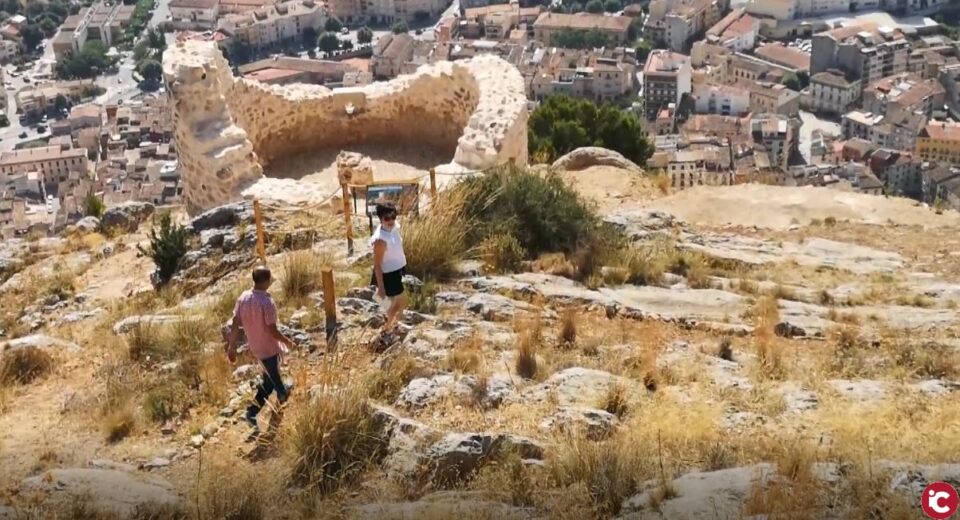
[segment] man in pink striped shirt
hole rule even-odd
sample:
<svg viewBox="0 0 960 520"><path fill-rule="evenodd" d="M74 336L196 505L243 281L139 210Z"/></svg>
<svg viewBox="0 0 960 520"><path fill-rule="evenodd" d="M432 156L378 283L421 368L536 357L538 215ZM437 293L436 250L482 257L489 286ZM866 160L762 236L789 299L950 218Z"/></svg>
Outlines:
<svg viewBox="0 0 960 520"><path fill-rule="evenodd" d="M264 266L258 266L253 271L254 289L246 291L239 297L234 310L234 315L228 338L227 355L231 362L235 362L237 344L238 330L241 326L245 333L250 353L259 360L263 370L262 378L255 397L255 403L249 406L244 419L255 428L258 427L257 416L271 393L276 392L278 401L281 405L287 400L290 389L283 383L279 370L280 360L287 347L293 347L294 343L277 329L277 310L273 300L267 290L273 281L270 270Z"/></svg>

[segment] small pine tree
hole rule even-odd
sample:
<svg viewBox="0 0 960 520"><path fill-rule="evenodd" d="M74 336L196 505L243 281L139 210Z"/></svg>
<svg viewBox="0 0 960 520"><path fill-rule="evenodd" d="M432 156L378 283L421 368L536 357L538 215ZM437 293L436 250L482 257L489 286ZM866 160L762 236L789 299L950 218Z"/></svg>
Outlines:
<svg viewBox="0 0 960 520"><path fill-rule="evenodd" d="M102 200L92 193L86 198L85 209L85 214L88 216L92 216L97 218L101 218L105 210L105 206Z"/></svg>
<svg viewBox="0 0 960 520"><path fill-rule="evenodd" d="M160 215L159 225L150 231L150 248L145 249L138 245L138 249L144 254L152 258L156 266L159 285L166 285L177 271L183 258L188 250L188 231L184 226L173 223L172 218L168 211Z"/></svg>

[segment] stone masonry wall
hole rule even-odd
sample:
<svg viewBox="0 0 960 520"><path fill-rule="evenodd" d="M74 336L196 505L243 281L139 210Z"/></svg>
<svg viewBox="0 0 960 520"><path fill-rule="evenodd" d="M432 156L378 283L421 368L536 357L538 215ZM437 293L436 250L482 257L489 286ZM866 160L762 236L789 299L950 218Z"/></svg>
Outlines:
<svg viewBox="0 0 960 520"><path fill-rule="evenodd" d="M516 69L498 57L488 56L421 67L416 73L361 87L331 90L325 87L305 84L277 86L236 78L214 44L207 42L182 42L167 50L163 59L165 77L174 109L175 132L184 182L184 195L188 211L192 213L240 198L242 191L263 176L263 168L276 158L325 149L341 149L356 143L404 144L417 147L427 147L451 156L451 169L483 169L512 160L519 164L527 163L527 112L522 77Z"/></svg>

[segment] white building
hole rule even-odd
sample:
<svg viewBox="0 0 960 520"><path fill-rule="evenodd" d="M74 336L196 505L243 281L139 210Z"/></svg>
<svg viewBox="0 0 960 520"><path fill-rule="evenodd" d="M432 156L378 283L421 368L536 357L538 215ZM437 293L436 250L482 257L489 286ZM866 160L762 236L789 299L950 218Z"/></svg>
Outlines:
<svg viewBox="0 0 960 520"><path fill-rule="evenodd" d="M220 0L171 0L169 6L170 13L171 17L174 22L186 22L211 28L215 26L219 13Z"/></svg>
<svg viewBox="0 0 960 520"><path fill-rule="evenodd" d="M322 29L327 19L327 15L324 5L313 0L292 0L246 13L229 15L221 18L218 23L219 29L245 43L257 48L267 47L302 37L304 31L308 28L318 31Z"/></svg>
<svg viewBox="0 0 960 520"><path fill-rule="evenodd" d="M750 92L744 89L727 85L705 84L694 85L693 94L695 101L695 112L702 114L739 115L750 110Z"/></svg>
<svg viewBox="0 0 960 520"><path fill-rule="evenodd" d="M833 71L826 71L813 75L810 80L809 99L811 111L830 114L842 114L847 112L854 103L859 99L861 90L859 81L847 81L843 75Z"/></svg>

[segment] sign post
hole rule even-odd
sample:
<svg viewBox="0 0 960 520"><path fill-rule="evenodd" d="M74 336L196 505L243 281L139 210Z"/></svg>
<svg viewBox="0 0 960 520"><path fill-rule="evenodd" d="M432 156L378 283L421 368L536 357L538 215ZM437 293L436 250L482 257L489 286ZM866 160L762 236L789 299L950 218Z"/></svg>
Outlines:
<svg viewBox="0 0 960 520"><path fill-rule="evenodd" d="M345 231L348 249L348 255L352 256L354 252L353 234L350 203L349 201L347 184L341 184L344 214L346 229Z"/></svg>
<svg viewBox="0 0 960 520"><path fill-rule="evenodd" d="M337 325L335 291L333 272L329 269L322 270L322 282L324 302L325 324L326 340L329 351L336 347L337 337Z"/></svg>
<svg viewBox="0 0 960 520"><path fill-rule="evenodd" d="M435 168L430 168L429 171L430 182L431 198L431 204L435 201L437 196L436 179L436 173Z"/></svg>
<svg viewBox="0 0 960 520"><path fill-rule="evenodd" d="M253 204L257 237L257 255L262 263L266 263L265 252L265 241L261 207L258 199L254 199Z"/></svg>

